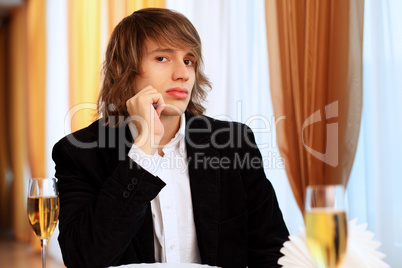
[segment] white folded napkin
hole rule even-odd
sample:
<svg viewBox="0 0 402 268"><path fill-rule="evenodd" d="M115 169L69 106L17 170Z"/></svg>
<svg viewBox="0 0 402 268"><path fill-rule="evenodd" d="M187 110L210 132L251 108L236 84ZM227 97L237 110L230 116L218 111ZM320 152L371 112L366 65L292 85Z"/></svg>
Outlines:
<svg viewBox="0 0 402 268"><path fill-rule="evenodd" d="M374 234L366 229L368 224L357 225L357 218L348 222L348 236L346 253L341 268L387 268L391 267L382 260L385 256L384 254L376 250L381 244L380 242L371 240L374 236ZM301 236L293 235L289 236L289 241L285 242L281 250L281 252L285 255L278 260L278 264L282 265L285 268L315 268L316 266L308 250L306 242L306 237L304 228L300 228Z"/></svg>

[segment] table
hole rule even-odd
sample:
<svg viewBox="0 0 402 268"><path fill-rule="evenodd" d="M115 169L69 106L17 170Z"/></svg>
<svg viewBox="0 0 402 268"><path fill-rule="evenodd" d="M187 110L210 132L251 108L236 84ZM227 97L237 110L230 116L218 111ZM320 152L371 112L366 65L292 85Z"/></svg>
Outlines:
<svg viewBox="0 0 402 268"><path fill-rule="evenodd" d="M204 268L213 267L211 266L198 264L182 263L160 263L146 264L142 263L144 264L132 264L119 266L119 268L134 268L138 267L149 268ZM217 266L212 266L215 267Z"/></svg>

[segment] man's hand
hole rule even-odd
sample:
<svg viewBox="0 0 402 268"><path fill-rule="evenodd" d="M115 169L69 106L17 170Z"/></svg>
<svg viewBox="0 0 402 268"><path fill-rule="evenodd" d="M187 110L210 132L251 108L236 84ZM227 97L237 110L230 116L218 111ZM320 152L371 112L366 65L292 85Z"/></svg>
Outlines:
<svg viewBox="0 0 402 268"><path fill-rule="evenodd" d="M126 104L127 110L136 125L139 135L134 141L135 145L147 154L154 154L158 147L164 132L164 127L159 118L165 106L165 104L162 95L155 89L149 85L138 92L131 98L127 100Z"/></svg>

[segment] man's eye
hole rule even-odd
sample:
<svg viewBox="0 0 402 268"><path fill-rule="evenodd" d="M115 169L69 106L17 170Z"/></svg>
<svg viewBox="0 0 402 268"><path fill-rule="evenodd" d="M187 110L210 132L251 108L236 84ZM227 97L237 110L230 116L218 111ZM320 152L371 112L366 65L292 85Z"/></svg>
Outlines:
<svg viewBox="0 0 402 268"><path fill-rule="evenodd" d="M194 65L194 62L191 60L184 60L185 65L190 66Z"/></svg>
<svg viewBox="0 0 402 268"><path fill-rule="evenodd" d="M165 57L157 57L156 60L160 62L166 62L167 60L167 58Z"/></svg>

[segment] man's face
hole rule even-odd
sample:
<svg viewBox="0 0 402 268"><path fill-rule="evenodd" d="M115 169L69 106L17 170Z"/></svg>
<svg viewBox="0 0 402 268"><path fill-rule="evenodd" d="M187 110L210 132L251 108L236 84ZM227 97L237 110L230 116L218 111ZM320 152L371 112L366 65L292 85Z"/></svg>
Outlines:
<svg viewBox="0 0 402 268"><path fill-rule="evenodd" d="M135 82L135 94L147 86L150 85L158 91L162 96L166 105L161 115L181 115L186 109L190 100L191 94L195 81L195 64L196 58L192 55L190 51L172 47L158 45L153 42L145 42L145 52L141 62L142 74L136 77Z"/></svg>

